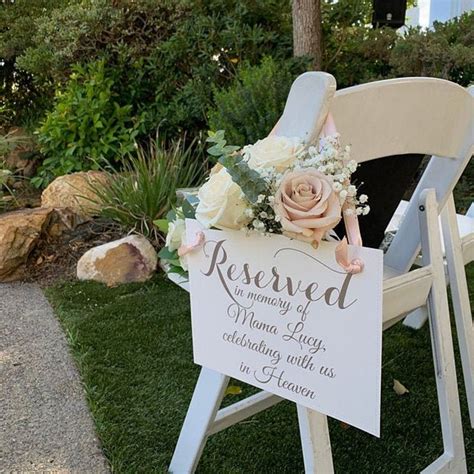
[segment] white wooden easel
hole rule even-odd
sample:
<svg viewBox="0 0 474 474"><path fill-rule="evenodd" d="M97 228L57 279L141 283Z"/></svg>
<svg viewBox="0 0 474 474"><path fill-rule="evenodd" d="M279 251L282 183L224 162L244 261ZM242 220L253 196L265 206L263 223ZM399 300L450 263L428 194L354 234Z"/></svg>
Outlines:
<svg viewBox="0 0 474 474"><path fill-rule="evenodd" d="M292 87L284 113L274 132L281 135L304 137L307 142L313 142L317 137L330 107L342 138L353 146L353 157L359 161L406 153L421 153L450 157L452 160L443 159L449 172L435 187L439 201L446 200L467 161L470 150L468 128L453 134L449 127L450 113L455 111L465 121L472 121L472 111L460 87L445 81L419 78L378 82L344 90L330 102L335 90L335 82L331 75L321 73L306 73L298 78ZM443 439L444 453L424 471L466 473L465 455L451 333L438 222L438 207L434 191L429 192L419 186L409 209L409 219L399 238L406 238L405 246L397 244L391 254L387 255L390 265L386 269L387 277L384 282L384 328L388 328L410 311L428 303L430 310L430 325ZM169 469L174 474L190 473L195 470L208 436L239 422L279 402L281 398L265 392L261 392L226 408L218 410L230 378L204 367L199 377ZM306 473L330 473L334 470L326 416L298 405L298 417ZM432 114L433 123L420 130L416 126L426 121L425 110L431 103L435 109L441 106L442 113ZM423 266L411 272L406 272L422 245L423 249ZM431 184L436 177L425 174L421 183ZM382 126L389 123L392 127L385 131Z"/></svg>

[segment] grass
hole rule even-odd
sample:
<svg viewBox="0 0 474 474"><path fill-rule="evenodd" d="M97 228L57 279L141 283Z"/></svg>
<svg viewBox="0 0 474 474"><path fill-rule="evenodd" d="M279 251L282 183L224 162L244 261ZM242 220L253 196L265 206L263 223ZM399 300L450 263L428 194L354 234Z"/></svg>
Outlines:
<svg viewBox="0 0 474 474"><path fill-rule="evenodd" d="M80 370L100 440L114 472L127 473L166 472L199 370L192 362L191 333L188 295L159 274L147 284L134 284L111 289L92 282L64 283L49 289L47 294L56 311L67 334ZM382 435L379 439L330 419L330 426L336 473L405 473L418 472L438 457L442 451L441 436L429 335L427 327L420 331L410 330L399 324L384 334L383 345L382 412ZM284 402L277 406L211 437L206 446L198 471L205 473L292 473L304 471L294 403ZM460 382L468 469L474 472L474 433L469 427L463 386ZM409 394L398 397L392 388L394 378L399 380L410 390ZM242 387L243 395L228 395L224 402L230 403L253 392L252 388L234 381ZM474 281L474 264L468 268L470 282ZM471 301L474 292L471 284Z"/></svg>

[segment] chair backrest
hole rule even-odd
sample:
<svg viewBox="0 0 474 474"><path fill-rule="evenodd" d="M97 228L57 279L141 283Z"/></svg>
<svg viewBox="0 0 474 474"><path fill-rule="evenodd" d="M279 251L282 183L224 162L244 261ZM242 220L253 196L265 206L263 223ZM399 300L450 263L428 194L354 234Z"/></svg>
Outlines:
<svg viewBox="0 0 474 474"><path fill-rule="evenodd" d="M307 143L312 143L316 141L318 137L328 114L331 102L336 91L336 81L332 75L322 72L309 72L301 75L294 81L291 88L286 102L284 111L281 117L271 133L281 136L292 137L299 137Z"/></svg>
<svg viewBox="0 0 474 474"><path fill-rule="evenodd" d="M472 146L474 119L474 104L468 92L460 86L445 80L430 78L402 78L375 82L348 88L337 92L331 104L331 109L343 142L351 145L352 157L360 162L387 156L417 153L451 158L464 159Z"/></svg>
<svg viewBox="0 0 474 474"><path fill-rule="evenodd" d="M333 97L333 84L326 73L309 72L296 79L291 89L283 115L276 127L276 133L280 135L299 136L311 143L319 134L328 108L332 114L344 144L351 144L352 156L358 163L394 155L417 154L434 155L419 182L403 222L386 255L386 264L401 272L407 271L415 259L420 247L420 235L418 226L417 207L420 191L432 187L436 189L437 199L442 208L466 166L472 153L474 132L474 100L464 88L448 81L430 78L405 78L374 82L337 91ZM390 176L380 176L381 181L385 179L390 187ZM371 205L384 205L380 202Z"/></svg>

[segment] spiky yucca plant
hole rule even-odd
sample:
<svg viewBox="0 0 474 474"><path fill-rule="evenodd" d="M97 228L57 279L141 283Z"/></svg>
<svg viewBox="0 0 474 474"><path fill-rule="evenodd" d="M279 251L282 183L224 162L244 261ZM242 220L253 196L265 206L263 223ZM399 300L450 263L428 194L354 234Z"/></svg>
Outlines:
<svg viewBox="0 0 474 474"><path fill-rule="evenodd" d="M158 140L152 139L145 145L137 145L137 153L126 158L121 172L109 172L109 178L106 185L95 184L91 186L97 198L93 201L101 206L101 216L114 220L125 230L138 232L148 237L157 245L162 239L162 235L152 222L161 218L170 210L176 199L176 189L183 187L188 187L197 184L204 175L206 164L195 141L188 145L182 140L175 141L166 148Z"/></svg>

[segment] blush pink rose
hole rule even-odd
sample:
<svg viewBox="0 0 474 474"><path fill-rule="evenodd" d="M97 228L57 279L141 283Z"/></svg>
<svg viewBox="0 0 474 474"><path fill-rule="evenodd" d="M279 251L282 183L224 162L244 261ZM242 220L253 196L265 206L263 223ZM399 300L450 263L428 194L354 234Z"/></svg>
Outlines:
<svg viewBox="0 0 474 474"><path fill-rule="evenodd" d="M285 175L275 196L275 203L274 207L275 213L280 217L284 235L308 242L317 247L326 232L335 227L341 219L341 206L339 198L333 190L333 182L331 178L313 169L290 172Z"/></svg>

